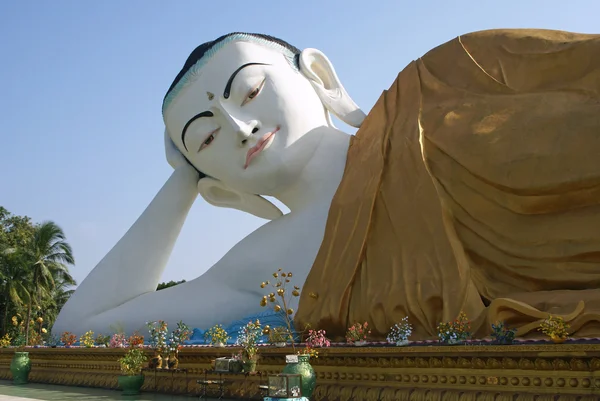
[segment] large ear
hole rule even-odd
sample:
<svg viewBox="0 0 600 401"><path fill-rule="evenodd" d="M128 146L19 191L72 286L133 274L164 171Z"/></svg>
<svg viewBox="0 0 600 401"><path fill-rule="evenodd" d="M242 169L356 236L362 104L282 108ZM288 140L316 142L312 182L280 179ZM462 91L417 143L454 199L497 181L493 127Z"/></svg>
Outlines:
<svg viewBox="0 0 600 401"><path fill-rule="evenodd" d="M328 111L347 124L354 127L360 127L366 116L348 94L338 78L333 66L327 57L320 50L309 48L302 51L299 59L300 71L310 82Z"/></svg>
<svg viewBox="0 0 600 401"><path fill-rule="evenodd" d="M231 208L240 210L268 220L273 220L283 215L280 209L266 199L260 196L237 191L227 186L220 181L206 176L198 181L198 193L210 204L219 207Z"/></svg>

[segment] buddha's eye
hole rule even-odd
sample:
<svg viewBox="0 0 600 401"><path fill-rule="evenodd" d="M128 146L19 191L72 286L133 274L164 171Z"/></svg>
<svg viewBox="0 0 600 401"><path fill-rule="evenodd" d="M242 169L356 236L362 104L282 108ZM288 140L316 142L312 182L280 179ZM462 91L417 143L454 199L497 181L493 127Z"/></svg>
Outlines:
<svg viewBox="0 0 600 401"><path fill-rule="evenodd" d="M247 96L245 100L243 101L242 106L248 103L252 100L258 96L264 86L265 80L263 80L260 84L251 91L250 92Z"/></svg>
<svg viewBox="0 0 600 401"><path fill-rule="evenodd" d="M214 140L220 128L219 128L214 131L210 133L210 134L201 145L197 152L199 152L210 145Z"/></svg>
<svg viewBox="0 0 600 401"><path fill-rule="evenodd" d="M259 88L258 87L252 91L248 96L249 99L252 99L257 96L259 92Z"/></svg>

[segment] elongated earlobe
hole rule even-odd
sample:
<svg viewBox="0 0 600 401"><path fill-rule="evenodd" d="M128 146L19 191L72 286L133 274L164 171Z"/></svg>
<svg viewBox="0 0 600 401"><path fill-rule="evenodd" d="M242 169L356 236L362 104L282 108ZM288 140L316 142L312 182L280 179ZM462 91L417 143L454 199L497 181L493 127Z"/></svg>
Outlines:
<svg viewBox="0 0 600 401"><path fill-rule="evenodd" d="M283 215L280 209L266 199L261 196L240 192L227 186L220 181L206 176L198 181L198 193L210 204L219 207L231 208L246 212L268 220L273 220Z"/></svg>
<svg viewBox="0 0 600 401"><path fill-rule="evenodd" d="M338 78L333 66L326 56L320 50L308 48L302 51L299 61L301 73L309 80L323 103L329 112L347 124L354 127L360 127L366 116L348 94Z"/></svg>

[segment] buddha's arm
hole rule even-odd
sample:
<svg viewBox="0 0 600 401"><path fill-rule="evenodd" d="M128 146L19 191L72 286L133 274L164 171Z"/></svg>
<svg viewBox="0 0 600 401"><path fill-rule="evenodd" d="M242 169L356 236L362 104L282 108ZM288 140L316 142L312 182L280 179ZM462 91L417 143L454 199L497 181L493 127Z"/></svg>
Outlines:
<svg viewBox="0 0 600 401"><path fill-rule="evenodd" d="M96 315L118 306L142 294L155 291L174 245L190 209L197 195L198 174L188 166L183 166L176 169L143 213L126 233L84 280L62 310L57 320L57 325L68 330L68 323L78 319Z"/></svg>

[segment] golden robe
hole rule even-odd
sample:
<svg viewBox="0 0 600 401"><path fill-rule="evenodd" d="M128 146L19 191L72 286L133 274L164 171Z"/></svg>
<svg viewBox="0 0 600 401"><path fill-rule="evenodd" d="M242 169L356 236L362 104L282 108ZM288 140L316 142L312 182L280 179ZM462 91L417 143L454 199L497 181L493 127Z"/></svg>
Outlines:
<svg viewBox="0 0 600 401"><path fill-rule="evenodd" d="M438 47L403 69L390 89L384 92L351 142L345 172L330 209L324 239L301 296L296 322L327 330L333 337L342 336L352 323L368 321L374 338L383 338L393 325L406 315L415 327L412 340L435 338L438 323L453 320L463 310L471 320L477 336L487 335L493 322L501 320L518 329L517 335L539 335L536 329L549 312L567 319L575 336L600 336L600 36L541 30L493 30L464 35Z"/></svg>

